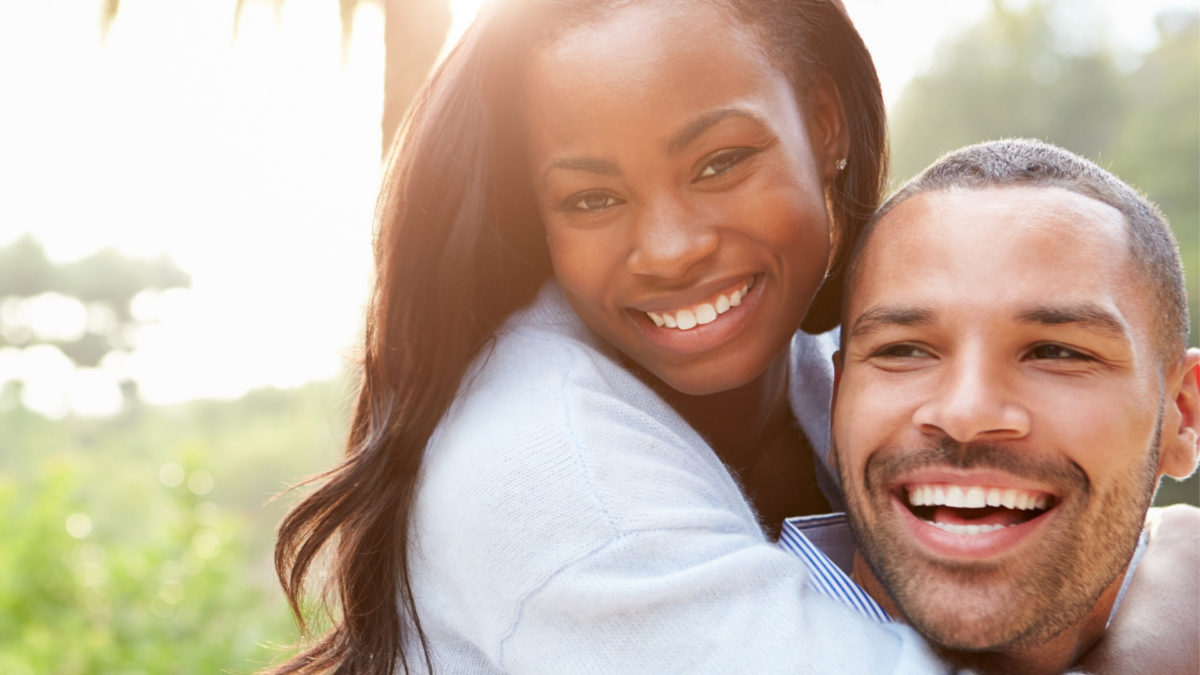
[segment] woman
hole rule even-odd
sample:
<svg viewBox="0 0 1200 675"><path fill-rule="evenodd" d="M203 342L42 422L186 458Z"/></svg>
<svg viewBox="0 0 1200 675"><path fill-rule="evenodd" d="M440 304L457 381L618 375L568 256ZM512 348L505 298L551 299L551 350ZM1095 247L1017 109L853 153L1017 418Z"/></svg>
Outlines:
<svg viewBox="0 0 1200 675"><path fill-rule="evenodd" d="M345 462L282 523L276 563L294 610L315 555L332 548L332 581L342 612L333 629L283 671L393 672L396 668L445 672L560 671L848 672L935 671L941 668L910 629L872 624L809 590L800 566L768 539L784 516L825 511L839 498L820 457L825 456L832 339L817 334L836 325L841 256L877 202L885 156L882 102L870 58L839 2L735 0L692 3L577 0L530 0L476 23L431 79L413 108L393 155L378 215L377 278L368 319L362 381Z"/></svg>

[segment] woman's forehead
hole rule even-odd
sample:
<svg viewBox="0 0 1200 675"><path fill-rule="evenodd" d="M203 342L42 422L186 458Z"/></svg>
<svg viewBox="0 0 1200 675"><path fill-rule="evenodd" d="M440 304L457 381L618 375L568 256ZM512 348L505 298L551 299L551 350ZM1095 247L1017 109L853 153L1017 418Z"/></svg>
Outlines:
<svg viewBox="0 0 1200 675"><path fill-rule="evenodd" d="M581 66L600 61L615 64L625 62L635 66L638 58L663 59L677 53L681 46L701 42L719 51L731 49L764 51L754 31L719 2L668 2L642 1L622 4L609 13L590 13L589 18L543 36L534 50L535 57L549 57L561 63Z"/></svg>
<svg viewBox="0 0 1200 675"><path fill-rule="evenodd" d="M569 106L575 115L595 115L608 108L616 108L673 104L697 108L726 106L737 99L786 79L767 58L750 31L707 3L695 9L682 8L675 3L638 3L626 6L605 19L573 29L535 50L523 73L526 109Z"/></svg>

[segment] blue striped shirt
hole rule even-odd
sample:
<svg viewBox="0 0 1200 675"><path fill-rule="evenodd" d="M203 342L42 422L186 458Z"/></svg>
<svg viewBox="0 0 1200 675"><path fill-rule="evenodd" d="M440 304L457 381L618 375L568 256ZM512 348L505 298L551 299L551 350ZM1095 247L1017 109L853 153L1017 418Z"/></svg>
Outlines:
<svg viewBox="0 0 1200 675"><path fill-rule="evenodd" d="M848 605L863 614L882 623L892 622L891 618L865 590L849 577L848 572L851 568L854 550L854 544L844 513L815 515L790 518L784 521L778 543L782 548L796 556L803 562L810 572L810 580L815 590L830 598Z"/></svg>
<svg viewBox="0 0 1200 675"><path fill-rule="evenodd" d="M847 605L863 614L885 624L894 621L864 589L849 577L856 547L844 512L795 517L784 520L778 545L801 560L810 572L810 580L814 588L823 595ZM1148 531L1144 527L1108 619L1110 624L1131 581L1147 545Z"/></svg>

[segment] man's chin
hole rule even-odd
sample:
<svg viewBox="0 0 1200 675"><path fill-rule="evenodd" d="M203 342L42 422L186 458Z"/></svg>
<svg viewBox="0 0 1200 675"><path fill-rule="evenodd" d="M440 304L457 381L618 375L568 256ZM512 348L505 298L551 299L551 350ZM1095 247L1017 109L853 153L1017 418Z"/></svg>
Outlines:
<svg viewBox="0 0 1200 675"><path fill-rule="evenodd" d="M911 625L937 645L950 650L970 652L1005 652L1029 643L1032 634L1037 632L1037 618L1028 616L1029 607L1012 602L1012 598L1022 596L1019 591L1005 584L992 584L978 581L972 588L955 588L957 584L936 591L918 587L921 598L897 598L899 606L913 610L907 613L906 618Z"/></svg>

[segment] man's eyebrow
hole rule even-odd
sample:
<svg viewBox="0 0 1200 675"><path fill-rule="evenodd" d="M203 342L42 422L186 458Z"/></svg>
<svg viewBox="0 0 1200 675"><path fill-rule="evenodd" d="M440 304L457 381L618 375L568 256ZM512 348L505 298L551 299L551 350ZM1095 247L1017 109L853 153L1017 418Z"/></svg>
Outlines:
<svg viewBox="0 0 1200 675"><path fill-rule="evenodd" d="M667 153L673 155L678 154L692 142L710 128L729 117L742 117L763 124L762 117L742 108L731 107L714 110L703 114L688 124L671 138L667 145Z"/></svg>
<svg viewBox="0 0 1200 675"><path fill-rule="evenodd" d="M551 161L546 167L542 174L543 185L551 171L555 169L561 169L594 173L609 176L617 176L620 172L618 167L612 161L587 157L563 157Z"/></svg>
<svg viewBox="0 0 1200 675"><path fill-rule="evenodd" d="M847 339L861 339L876 331L888 326L896 325L905 326L912 326L933 323L933 312L928 309L916 307L885 307L870 308L858 316L852 323Z"/></svg>
<svg viewBox="0 0 1200 675"><path fill-rule="evenodd" d="M1110 311L1094 303L1080 303L1071 305L1049 306L1040 306L1023 311L1016 316L1022 323L1044 325L1076 325L1115 339L1125 339L1128 335L1126 324Z"/></svg>

